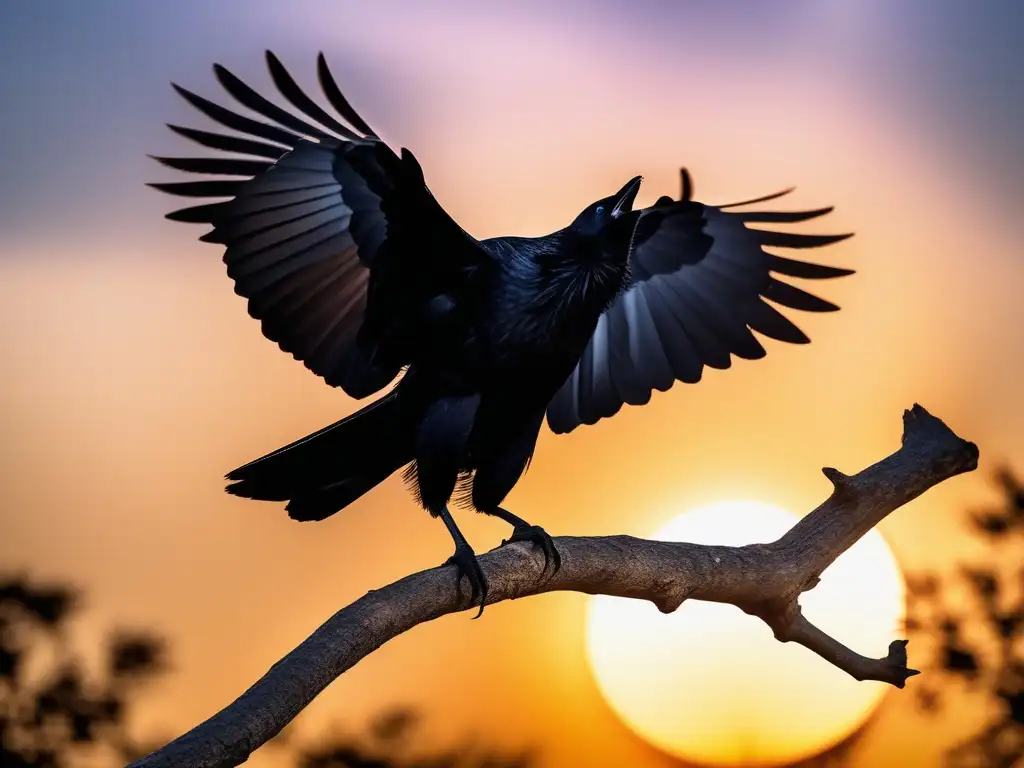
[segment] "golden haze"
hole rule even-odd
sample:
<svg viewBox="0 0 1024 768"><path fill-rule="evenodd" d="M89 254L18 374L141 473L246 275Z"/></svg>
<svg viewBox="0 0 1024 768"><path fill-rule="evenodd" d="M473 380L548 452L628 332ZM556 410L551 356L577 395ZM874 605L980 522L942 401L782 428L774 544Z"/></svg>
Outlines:
<svg viewBox="0 0 1024 768"><path fill-rule="evenodd" d="M1023 271L1012 263L1010 237L971 190L949 188L950 162L924 137L874 103L867 105L808 80L784 92L754 92L735 82L730 100L718 100L711 84L687 86L706 119L693 121L671 101L634 92L628 120L654 126L644 143L609 142L608 136L625 135L626 115L606 115L608 132L586 132L587 106L561 103L553 135L538 135L544 103L509 121L447 114L448 135L428 127L417 137L402 137L420 156L436 194L475 235L551 230L600 191L640 172L646 177L642 203L677 190L677 164L692 167L700 200L724 202L798 183L788 205L837 204L828 228L857 230L858 236L828 250L823 260L860 270L857 276L822 286L820 293L844 306L837 315L798 318L815 343L805 349L768 342L769 357L655 396L651 404L565 438L544 434L534 464L508 505L556 533L643 533L662 525L668 499L679 511L725 498L758 498L798 512L812 509L829 490L818 470L824 463L853 471L892 451L898 443L901 411L916 399L983 446L986 457L1024 460L1012 439L1024 429L1016 388L1022 363L997 351L1018 342L1023 311L1014 296ZM333 611L372 588L445 559L451 546L443 527L413 506L396 478L329 523L296 525L278 507L230 498L222 492L222 472L337 418L356 406L263 340L223 273L217 248L196 243L188 229L167 222L147 253L93 249L70 234L50 237L54 250L6 253L0 265L0 357L4 362L0 479L6 500L0 562L82 582L93 603L83 634L116 620L152 624L170 635L178 672L148 700L138 727L182 731L226 704ZM315 732L339 718L352 725L397 701L423 706L442 740L476 730L498 744L536 743L552 765L670 765L626 731L598 696L583 654L584 596L559 594L491 607L480 622L450 616L394 640L343 677L311 706L303 728ZM881 527L904 568L940 566L966 551L955 513L980 491L982 476L947 483L894 515ZM931 766L940 748L891 695L857 765ZM499 542L503 524L463 514L463 529L481 552ZM157 217L173 203L154 194L144 201L146 216ZM970 727L953 713L939 723L953 738ZM536 129L528 153L520 140L524 125ZM249 764L270 767L275 756L260 753ZM550 161L557 171L542 179L533 171ZM459 151L472 133L473 152Z"/></svg>

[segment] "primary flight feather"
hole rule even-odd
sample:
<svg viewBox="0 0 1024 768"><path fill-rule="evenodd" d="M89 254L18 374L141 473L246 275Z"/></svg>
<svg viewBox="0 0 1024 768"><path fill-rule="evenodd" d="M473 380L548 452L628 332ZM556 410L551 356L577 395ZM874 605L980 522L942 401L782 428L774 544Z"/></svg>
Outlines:
<svg viewBox="0 0 1024 768"><path fill-rule="evenodd" d="M321 53L317 60L320 86L336 117L307 96L272 52L266 53L271 79L293 111L271 103L219 64L213 71L227 93L262 119L250 118L175 85L183 99L234 134L169 125L183 137L227 156L154 159L175 170L223 178L150 185L181 197L212 200L173 211L167 218L213 226L200 240L223 245L228 275L265 334L328 383L359 399L378 393L406 371L395 387L357 413L228 473L230 493L254 499L286 502L290 517L319 521L339 511L403 467L422 506L445 523L456 545L452 559L483 609L487 580L447 507L454 495L514 526L511 540L535 541L558 569L559 559L549 535L500 506L528 465L545 418L553 432L565 433L616 414L624 404L640 405L678 381L697 383L705 366L728 368L732 357L759 359L766 351L752 331L784 342L807 343L806 335L768 302L815 313L838 307L783 281L780 276L817 279L845 276L852 271L771 255L763 247L816 248L850 236L800 234L751 228L747 224L796 223L831 211L748 211L745 206L778 198L791 190L716 208L693 200L690 176L682 169L680 200L662 196L651 208L632 209L642 178L634 177L614 194L590 204L567 226L546 236L474 239L435 200L411 151L388 148L344 98Z"/></svg>

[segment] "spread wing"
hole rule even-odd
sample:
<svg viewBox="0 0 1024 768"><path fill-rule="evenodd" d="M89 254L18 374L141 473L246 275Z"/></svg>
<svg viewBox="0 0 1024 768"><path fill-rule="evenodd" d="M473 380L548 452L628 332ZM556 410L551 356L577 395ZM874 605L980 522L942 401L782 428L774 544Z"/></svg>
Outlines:
<svg viewBox="0 0 1024 768"><path fill-rule="evenodd" d="M237 293L248 300L249 315L261 321L263 333L321 377L355 397L364 397L388 385L415 353L416 334L422 331L422 310L435 295L457 296L487 254L440 207L426 188L418 162L406 149L398 157L351 107L336 84L321 53L318 59L318 79L324 95L341 120L331 115L304 92L270 51L265 54L273 84L302 117L267 100L222 66L214 65L215 76L229 95L262 119L254 119L211 102L175 84L174 89L191 105L235 135L170 125L174 132L220 154L210 157L154 158L166 166L183 172L223 177L149 185L176 196L214 199L167 214L171 220L211 224L214 229L199 239L225 246L224 261Z"/></svg>
<svg viewBox="0 0 1024 768"><path fill-rule="evenodd" d="M581 424L593 424L618 412L624 404L641 405L648 402L653 390L666 391L678 380L692 384L700 380L705 365L721 370L730 367L732 355L745 359L759 359L767 353L751 331L789 343L808 343L808 336L764 299L789 308L814 312L836 311L839 307L778 279L775 275L822 280L852 274L847 270L779 257L763 250L763 246L800 249L824 246L851 236L798 234L747 228L747 224L802 222L831 212L831 208L795 212L763 211L734 212L730 209L787 195L791 189L756 199L714 207L693 201L690 177L683 168L683 195L679 202L665 196L640 216L630 257L632 283L603 314L577 366L547 407L548 424L555 433L568 433Z"/></svg>

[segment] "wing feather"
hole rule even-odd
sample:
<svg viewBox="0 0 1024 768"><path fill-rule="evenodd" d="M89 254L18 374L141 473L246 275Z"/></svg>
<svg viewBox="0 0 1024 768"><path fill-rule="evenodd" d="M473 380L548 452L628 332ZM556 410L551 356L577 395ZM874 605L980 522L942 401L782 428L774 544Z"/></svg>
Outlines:
<svg viewBox="0 0 1024 768"><path fill-rule="evenodd" d="M608 309L608 332L610 340L609 344L611 353L609 364L614 391L623 402L634 405L644 405L650 398L650 388L644 382L638 367L640 350L634 350L631 341L630 313L634 303L624 298Z"/></svg>
<svg viewBox="0 0 1024 768"><path fill-rule="evenodd" d="M382 389L407 365L414 350L403 339L421 332L416 326L417 309L431 297L423 291L455 288L437 281L450 280L484 251L454 223L426 190L419 165L407 150L400 158L382 143L340 92L322 54L317 58L318 78L326 101L340 116L339 120L305 93L278 58L268 50L265 60L274 86L298 115L270 101L220 64L214 65L215 78L228 95L261 119L248 117L172 83L177 93L200 112L240 136L169 124L174 133L219 155L153 158L166 167L187 173L238 178L155 183L149 186L176 197L209 201L167 213L170 220L209 224L214 228L199 239L224 246L224 261L236 293L247 299L249 314L259 321L264 335L330 384L362 398ZM370 316L387 316L393 341L378 339L367 325ZM371 282L380 270L402 283L397 288L386 280L374 292L381 297L370 302ZM432 262L419 257L423 252L444 254ZM439 232L449 237L459 233L454 242L437 240ZM431 282L423 278L429 266L431 276L442 275Z"/></svg>
<svg viewBox="0 0 1024 768"><path fill-rule="evenodd" d="M301 136L271 125L249 118L210 101L176 84L172 83L174 90L191 105L208 117L224 126L259 138L278 143L290 148L295 146Z"/></svg>
<svg viewBox="0 0 1024 768"><path fill-rule="evenodd" d="M347 139L359 139L363 137L340 123L312 100L298 85L280 61L272 52L268 50L266 56L269 71L276 87L289 102L309 117L317 121L331 130L336 134ZM367 126L366 133L372 133Z"/></svg>
<svg viewBox="0 0 1024 768"><path fill-rule="evenodd" d="M663 297L659 286L652 284L652 289L644 293L659 337L662 342L675 379L689 383L696 383L701 379L703 371L702 359L690 338L684 323L676 315L672 309L673 302Z"/></svg>
<svg viewBox="0 0 1024 768"><path fill-rule="evenodd" d="M704 367L729 369L732 357L759 359L767 352L753 332L787 343L804 344L810 340L795 324L767 302L806 312L834 312L838 306L781 280L777 276L826 279L852 274L849 270L776 256L764 248L806 249L823 247L843 241L851 234L809 234L750 228L747 224L800 223L831 213L832 207L801 211L731 211L746 205L770 201L788 194L792 189L714 208L691 200L692 180L682 171L682 197L678 202L664 197L641 215L630 256L632 283L603 314L577 368L551 401L547 410L548 424L555 433L569 432L581 424L593 424L618 412L624 404L638 405L648 402L654 390L665 391L677 380L693 384L701 379ZM613 386L598 385L592 371L596 360L609 360Z"/></svg>
<svg viewBox="0 0 1024 768"><path fill-rule="evenodd" d="M227 152L268 158L272 160L278 159L287 148L276 144L271 144L235 136L210 132L171 124L167 124L168 128L179 135L202 146Z"/></svg>
<svg viewBox="0 0 1024 768"><path fill-rule="evenodd" d="M184 172L217 175L253 176L266 170L272 166L271 162L254 160L213 158L178 158L150 156L155 160L170 168Z"/></svg>
<svg viewBox="0 0 1024 768"><path fill-rule="evenodd" d="M232 197L238 194L244 186L245 181L225 180L208 180L204 181L162 183L151 183L147 185L165 193L186 197Z"/></svg>

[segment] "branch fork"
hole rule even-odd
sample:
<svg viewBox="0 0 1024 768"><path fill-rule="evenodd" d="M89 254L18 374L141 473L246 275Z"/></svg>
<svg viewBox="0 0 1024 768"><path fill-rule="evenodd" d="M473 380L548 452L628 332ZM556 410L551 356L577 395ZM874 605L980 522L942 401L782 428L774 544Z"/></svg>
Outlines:
<svg viewBox="0 0 1024 768"><path fill-rule="evenodd" d="M560 571L548 577L542 553L521 542L502 546L479 558L489 583L488 604L559 590L647 599L668 614L688 599L730 603L767 623L779 641L801 644L858 680L878 680L900 688L918 671L907 667L907 640L893 640L884 659L872 659L856 653L811 624L800 610L798 595L814 587L825 568L890 513L942 481L977 468L978 446L962 439L918 404L904 413L902 446L896 452L856 474L846 475L831 466L821 470L834 487L828 498L774 543L732 547L644 540L628 536L554 538L562 563ZM443 566L417 573L368 594L337 612L234 702L187 733L128 768L216 768L239 765L299 714L327 685L381 645L417 625L473 606L467 583L457 583L454 566Z"/></svg>

